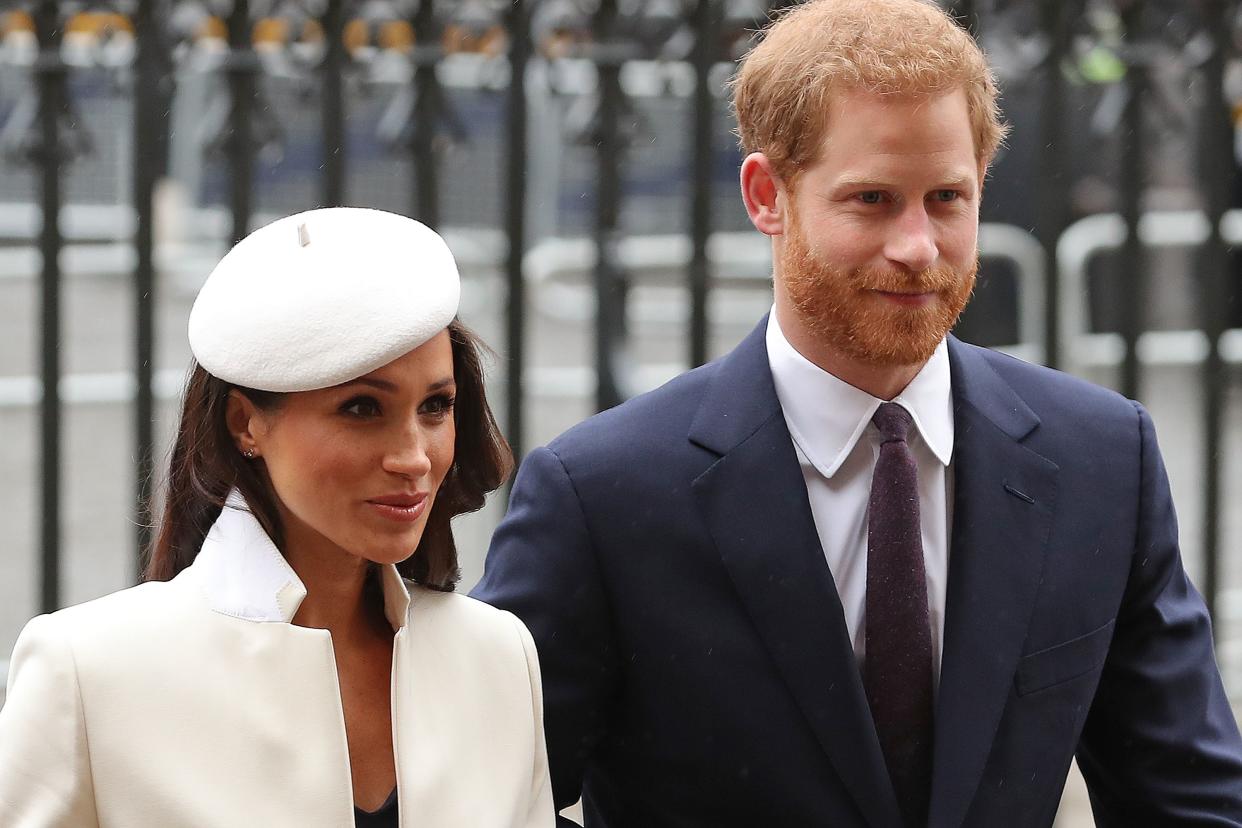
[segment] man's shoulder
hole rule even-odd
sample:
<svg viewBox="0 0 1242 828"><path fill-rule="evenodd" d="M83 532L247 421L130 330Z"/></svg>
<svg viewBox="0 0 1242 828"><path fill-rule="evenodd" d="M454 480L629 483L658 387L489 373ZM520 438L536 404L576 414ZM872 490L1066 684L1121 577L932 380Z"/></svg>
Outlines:
<svg viewBox="0 0 1242 828"><path fill-rule="evenodd" d="M703 395L719 365L716 361L685 372L654 389L597 414L572 427L553 440L548 447L562 458L586 455L597 456L615 451L621 451L632 455L635 451L657 450L677 442L684 442L689 432L691 423L702 401Z"/></svg>
<svg viewBox="0 0 1242 828"><path fill-rule="evenodd" d="M981 361L1021 397L1037 415L1041 417L1060 414L1070 417L1124 417L1128 419L1135 417L1134 403L1120 393L1056 369L1029 362L1001 352L965 343L957 342L963 353Z"/></svg>

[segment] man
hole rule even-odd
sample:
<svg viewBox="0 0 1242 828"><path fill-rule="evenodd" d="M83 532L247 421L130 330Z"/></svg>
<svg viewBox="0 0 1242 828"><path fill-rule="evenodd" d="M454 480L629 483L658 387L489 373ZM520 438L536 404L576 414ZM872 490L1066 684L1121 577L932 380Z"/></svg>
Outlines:
<svg viewBox="0 0 1242 828"><path fill-rule="evenodd" d="M582 797L588 826L1047 826L1052 822L1074 754L1090 787L1097 823L1111 826L1242 825L1242 743L1218 676L1207 613L1182 569L1168 484L1150 420L1142 407L1104 389L947 338L975 283L979 202L986 169L1003 135L990 71L973 41L936 7L916 0L814 0L782 16L745 60L734 93L743 145L742 194L754 227L772 238L775 309L731 354L570 430L525 460L476 595L521 616L536 638L542 666L550 764L558 807Z"/></svg>

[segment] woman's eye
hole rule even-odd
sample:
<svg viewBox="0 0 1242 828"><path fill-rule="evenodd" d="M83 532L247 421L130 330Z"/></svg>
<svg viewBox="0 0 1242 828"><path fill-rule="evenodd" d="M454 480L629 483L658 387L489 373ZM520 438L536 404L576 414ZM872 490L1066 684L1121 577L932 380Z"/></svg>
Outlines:
<svg viewBox="0 0 1242 828"><path fill-rule="evenodd" d="M380 415L380 407L378 401L370 397L358 397L350 400L341 406L341 412L358 417L372 417Z"/></svg>
<svg viewBox="0 0 1242 828"><path fill-rule="evenodd" d="M455 403L455 397L448 395L438 395L425 401L420 408L420 413L431 415L438 418L442 418L452 411Z"/></svg>

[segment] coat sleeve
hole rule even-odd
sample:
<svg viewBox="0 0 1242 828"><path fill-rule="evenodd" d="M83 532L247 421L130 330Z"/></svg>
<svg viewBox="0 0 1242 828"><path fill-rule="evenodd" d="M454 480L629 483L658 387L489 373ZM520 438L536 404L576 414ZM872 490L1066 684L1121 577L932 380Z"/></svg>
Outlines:
<svg viewBox="0 0 1242 828"><path fill-rule="evenodd" d="M554 823L554 809L548 764L543 722L544 717L541 678L537 652L529 632L519 619L510 615L517 628L523 647L530 683L535 744L533 748L535 753L534 771L531 779L530 809L523 824L528 828L547 828Z"/></svg>
<svg viewBox="0 0 1242 828"><path fill-rule="evenodd" d="M514 613L526 624L537 646L543 681L544 721L552 788L557 810L570 806L580 798L585 767L607 732L607 713L614 695L617 670L613 632L590 529L575 487L560 458L548 447L534 450L523 463L512 489L508 513L494 534L485 565L485 574L472 594L479 599Z"/></svg>
<svg viewBox="0 0 1242 828"><path fill-rule="evenodd" d="M73 654L54 616L41 616L30 621L20 635L11 659L6 698L0 713L0 824L10 828L89 828L98 824L88 751L87 733Z"/></svg>
<svg viewBox="0 0 1242 828"><path fill-rule="evenodd" d="M1179 551L1176 520L1166 473L1149 414L1137 405L1142 458L1136 544L1129 579L1099 687L1088 716L1077 758L1088 786L1097 825L1242 826L1242 741L1220 678L1215 656L1210 620L1203 601L1185 574Z"/></svg>

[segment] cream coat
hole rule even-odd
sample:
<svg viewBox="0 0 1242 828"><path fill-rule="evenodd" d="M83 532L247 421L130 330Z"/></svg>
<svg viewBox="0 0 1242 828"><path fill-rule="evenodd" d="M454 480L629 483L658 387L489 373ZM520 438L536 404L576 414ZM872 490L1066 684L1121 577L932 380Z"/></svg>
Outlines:
<svg viewBox="0 0 1242 828"><path fill-rule="evenodd" d="M236 495L214 525L195 563L168 583L150 583L30 621L13 652L6 705L0 712L0 826L7 828L190 828L266 826L341 828L354 824L351 775L332 641L328 632L290 624L306 589ZM434 592L403 581L392 566L382 573L386 615L396 631L392 675L392 716L401 825L428 828L554 825L546 760L538 663L529 633L515 617L460 595Z"/></svg>

